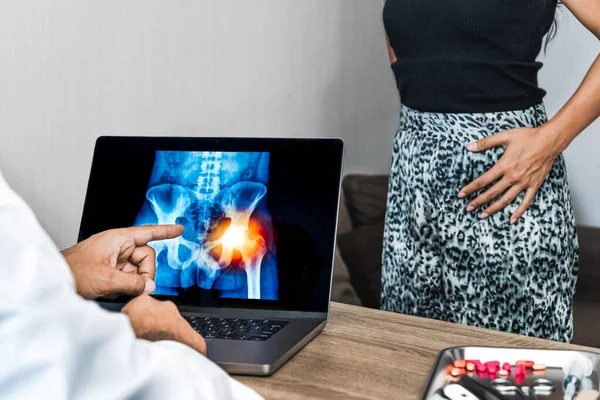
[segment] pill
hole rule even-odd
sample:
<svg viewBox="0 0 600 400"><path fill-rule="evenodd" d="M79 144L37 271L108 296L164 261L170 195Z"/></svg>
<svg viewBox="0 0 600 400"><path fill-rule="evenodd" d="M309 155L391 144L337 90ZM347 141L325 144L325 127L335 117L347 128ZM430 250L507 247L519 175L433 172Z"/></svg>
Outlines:
<svg viewBox="0 0 600 400"><path fill-rule="evenodd" d="M524 382L525 378L525 374L519 374L515 376L515 382L516 384L520 384Z"/></svg>
<svg viewBox="0 0 600 400"><path fill-rule="evenodd" d="M476 370L479 372L483 372L483 373L487 372L487 367L485 365L481 364L476 364Z"/></svg>
<svg viewBox="0 0 600 400"><path fill-rule="evenodd" d="M498 372L498 375L504 378L508 376L509 374L509 372L507 370L503 369Z"/></svg>
<svg viewBox="0 0 600 400"><path fill-rule="evenodd" d="M475 369L475 364L471 362L466 364L466 370L470 372L474 371Z"/></svg>
<svg viewBox="0 0 600 400"><path fill-rule="evenodd" d="M454 363L454 367L459 368L464 368L466 367L466 363L465 360L455 360Z"/></svg>
<svg viewBox="0 0 600 400"><path fill-rule="evenodd" d="M488 365L487 369L488 373L496 373L498 372L498 368L495 365L491 364L489 365Z"/></svg>
<svg viewBox="0 0 600 400"><path fill-rule="evenodd" d="M497 374L495 373L489 373L488 375L488 379L492 381L497 379Z"/></svg>
<svg viewBox="0 0 600 400"><path fill-rule="evenodd" d="M452 370L455 368L454 365L451 364L449 365L445 368L445 371L447 374L451 374Z"/></svg>
<svg viewBox="0 0 600 400"><path fill-rule="evenodd" d="M517 366L522 365L526 367L527 368L531 368L535 363L532 361L522 360L518 360L515 365Z"/></svg>
<svg viewBox="0 0 600 400"><path fill-rule="evenodd" d="M534 364L532 367L532 368L534 371L538 371L545 370L546 369L546 365L542 364Z"/></svg>
<svg viewBox="0 0 600 400"><path fill-rule="evenodd" d="M503 370L507 371L511 371L512 369L512 368L511 364L508 363L504 363L502 367Z"/></svg>
<svg viewBox="0 0 600 400"><path fill-rule="evenodd" d="M473 377L475 376L475 372L473 372L469 371L468 373L467 371L467 376L469 377Z"/></svg>
<svg viewBox="0 0 600 400"><path fill-rule="evenodd" d="M498 367L500 367L500 362L498 361L491 361L490 364L492 364Z"/></svg>
<svg viewBox="0 0 600 400"><path fill-rule="evenodd" d="M460 369L455 367L455 368L452 369L451 374L452 376L456 376L455 377L460 375Z"/></svg>
<svg viewBox="0 0 600 400"><path fill-rule="evenodd" d="M516 375L520 375L525 373L525 369L526 369L524 365L522 364L520 364L515 367L515 373Z"/></svg>

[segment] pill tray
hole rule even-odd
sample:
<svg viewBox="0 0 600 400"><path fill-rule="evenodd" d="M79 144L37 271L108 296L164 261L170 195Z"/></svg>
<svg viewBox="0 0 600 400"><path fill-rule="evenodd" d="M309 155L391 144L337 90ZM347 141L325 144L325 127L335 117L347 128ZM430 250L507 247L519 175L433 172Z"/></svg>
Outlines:
<svg viewBox="0 0 600 400"><path fill-rule="evenodd" d="M513 365L519 360L531 360L537 363L544 364L548 367L543 373L528 373L520 386L526 386L532 383L535 379L542 378L549 379L556 383L556 390L550 395L538 395L538 399L550 400L559 399L564 399L563 382L565 375L563 368L566 369L573 356L582 356L591 360L594 370L590 378L593 388L599 391L600 361L600 353L560 350L527 349L494 347L452 347L444 350L439 354L423 392L421 399L425 400L442 399L443 397L435 393L447 383L449 378L445 368L456 360L479 360L483 362L496 360L502 363L507 362ZM488 381L488 378L481 378L476 375L471 378L481 381ZM514 383L514 374L507 378ZM518 396L506 396L510 398L521 398Z"/></svg>

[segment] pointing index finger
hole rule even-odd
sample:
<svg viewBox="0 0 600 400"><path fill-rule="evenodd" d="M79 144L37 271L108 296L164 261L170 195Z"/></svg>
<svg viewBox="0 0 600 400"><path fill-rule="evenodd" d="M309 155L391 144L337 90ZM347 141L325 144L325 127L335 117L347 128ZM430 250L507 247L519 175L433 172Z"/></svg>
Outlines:
<svg viewBox="0 0 600 400"><path fill-rule="evenodd" d="M178 238L183 232L185 228L181 225L145 225L141 226L131 227L126 229L126 234L132 238L137 246L143 246L150 242L160 240Z"/></svg>

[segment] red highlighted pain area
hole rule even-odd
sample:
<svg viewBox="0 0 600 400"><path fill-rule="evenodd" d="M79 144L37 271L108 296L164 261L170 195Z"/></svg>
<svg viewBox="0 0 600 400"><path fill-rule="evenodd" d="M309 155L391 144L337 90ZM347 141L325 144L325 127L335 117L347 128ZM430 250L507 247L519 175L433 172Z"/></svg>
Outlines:
<svg viewBox="0 0 600 400"><path fill-rule="evenodd" d="M209 255L223 267L236 267L243 270L251 264L253 260L262 259L267 249L267 245L266 241L267 233L265 227L261 224L259 220L252 218L238 218L233 217L221 219L207 237L207 244L209 248Z"/></svg>

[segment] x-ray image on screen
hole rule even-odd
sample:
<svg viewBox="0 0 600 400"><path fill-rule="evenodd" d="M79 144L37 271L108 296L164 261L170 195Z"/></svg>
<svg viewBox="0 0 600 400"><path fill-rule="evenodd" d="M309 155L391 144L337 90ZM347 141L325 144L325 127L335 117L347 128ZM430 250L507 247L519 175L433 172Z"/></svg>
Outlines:
<svg viewBox="0 0 600 400"><path fill-rule="evenodd" d="M160 224L180 224L186 227L182 237L150 243L157 253L156 295L178 295L183 291L195 286L216 292L219 297L230 298L272 300L278 300L278 276L276 251L273 239L273 225L266 201L269 176L270 153L157 151L148 186L145 201L136 218L135 225Z"/></svg>

